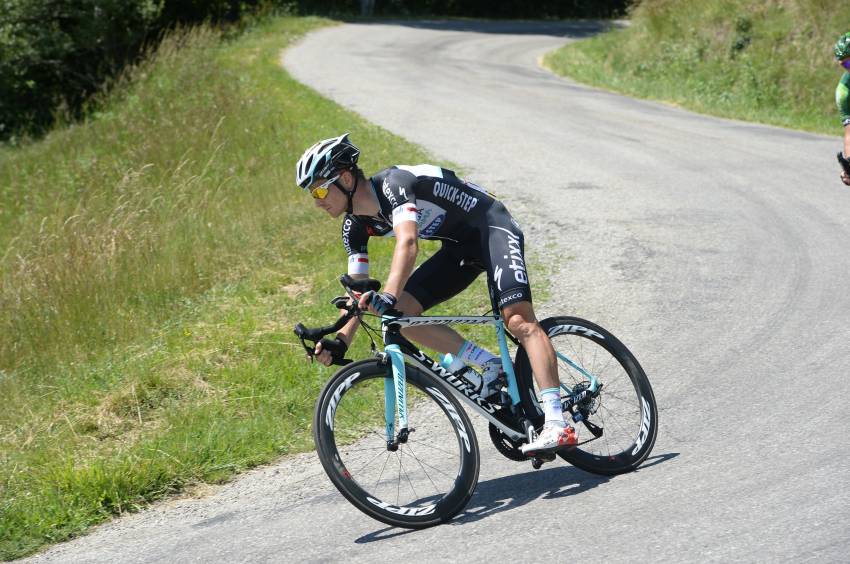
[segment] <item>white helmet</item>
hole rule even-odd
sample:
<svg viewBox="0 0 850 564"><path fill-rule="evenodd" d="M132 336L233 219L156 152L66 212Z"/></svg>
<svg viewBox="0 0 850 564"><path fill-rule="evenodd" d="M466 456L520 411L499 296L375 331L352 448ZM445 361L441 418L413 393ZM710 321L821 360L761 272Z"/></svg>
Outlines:
<svg viewBox="0 0 850 564"><path fill-rule="evenodd" d="M296 165L296 182L302 189L307 189L319 178L330 179L338 176L341 171L355 167L360 153L359 149L348 140L348 132L338 137L323 140L318 142L306 150Z"/></svg>

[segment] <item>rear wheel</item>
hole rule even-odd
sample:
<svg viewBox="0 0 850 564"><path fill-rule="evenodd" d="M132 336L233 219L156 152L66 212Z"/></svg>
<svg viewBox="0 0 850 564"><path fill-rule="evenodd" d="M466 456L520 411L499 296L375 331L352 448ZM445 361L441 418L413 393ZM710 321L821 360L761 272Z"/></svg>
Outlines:
<svg viewBox="0 0 850 564"><path fill-rule="evenodd" d="M475 434L467 415L450 392L440 383L428 378L416 368L406 365L407 391L410 433L405 442L400 442L394 451L387 447L385 389L393 390L391 369L377 360L367 360L348 365L335 374L325 387L318 400L314 421L314 437L319 457L328 476L340 492L361 511L389 525L408 528L423 528L447 521L464 508L476 487L479 470L479 452ZM397 420L394 415L394 439L398 435Z"/></svg>
<svg viewBox="0 0 850 564"><path fill-rule="evenodd" d="M588 393L570 412L565 411L565 417L576 429L579 445L572 450L559 452L560 456L578 468L598 474L613 475L634 470L647 458L654 445L658 429L658 418L655 400L648 378L632 353L612 334L596 324L575 317L555 317L542 320L541 325L548 334L556 352L562 402L587 390L591 384L587 374L595 376L601 386L595 395ZM542 423L539 393L533 380L531 366L526 352L521 346L516 355L516 372L524 405L528 413L537 413L536 423ZM573 413L578 413L582 422L573 422Z"/></svg>

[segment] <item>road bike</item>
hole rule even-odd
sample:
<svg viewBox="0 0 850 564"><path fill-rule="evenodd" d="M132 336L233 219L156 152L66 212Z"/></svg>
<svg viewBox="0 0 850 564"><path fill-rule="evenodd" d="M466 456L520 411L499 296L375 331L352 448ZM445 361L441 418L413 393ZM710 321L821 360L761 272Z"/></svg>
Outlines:
<svg viewBox="0 0 850 564"><path fill-rule="evenodd" d="M381 288L377 279L353 279L345 274L339 279L348 296L335 297L331 304L345 312L332 326L309 329L299 322L294 331L311 357L317 342L340 329L356 315L369 336L374 357L354 362L334 352L334 363L342 365L324 387L316 403L313 431L317 452L326 473L339 491L358 509L384 523L403 528L424 528L448 521L465 507L477 486L480 462L479 445L473 426L461 403L488 420L490 439L499 453L514 461L530 461L535 469L555 458L555 454L576 467L595 474L614 475L634 470L650 455L658 430L657 408L650 382L634 355L611 333L590 321L568 316L549 317L540 322L556 350L564 416L575 426L579 443L553 453L525 456L519 448L534 439L545 421L527 353L506 329L490 287L491 311L482 316L405 316L398 312L386 312L380 319L380 332L366 323L357 301L362 293ZM494 325L503 365L498 394L482 397L480 379L467 370L452 373L401 335L405 327L451 324ZM512 363L507 340L518 346ZM383 343L383 351L376 346L376 340Z"/></svg>

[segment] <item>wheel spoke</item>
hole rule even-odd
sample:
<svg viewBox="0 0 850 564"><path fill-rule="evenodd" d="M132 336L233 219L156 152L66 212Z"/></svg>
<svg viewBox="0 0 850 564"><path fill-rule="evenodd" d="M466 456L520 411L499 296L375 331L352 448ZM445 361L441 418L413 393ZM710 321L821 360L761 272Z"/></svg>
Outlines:
<svg viewBox="0 0 850 564"><path fill-rule="evenodd" d="M411 439L408 439L408 443L414 443L440 452L446 454L450 456L457 457L457 453L448 451L439 447L437 447L428 443L420 441L415 441Z"/></svg>
<svg viewBox="0 0 850 564"><path fill-rule="evenodd" d="M648 454L647 448L633 455L631 451L642 430L642 407L641 398L647 398L645 391L650 389L646 377L629 352L614 338L603 329L596 327L591 327L595 333L601 334L601 338L581 331L559 333L551 338L553 346L559 353L557 360L558 376L562 387L568 393L581 388L589 379L588 374L597 379L601 386L599 396L579 405L579 409L590 409L595 403L594 414L585 413L589 420L605 430L598 439L588 441L574 450L563 454L568 461L583 469L604 474L613 474L634 469ZM574 318L553 318L548 322L577 325L581 323ZM650 434L654 443L656 428L653 420ZM582 430L585 441L589 436L589 432ZM551 330L552 325L546 325L547 330Z"/></svg>
<svg viewBox="0 0 850 564"><path fill-rule="evenodd" d="M616 435L612 436L610 432L603 434L603 438L606 445L613 445L619 449L618 453L626 450L633 443L633 438L630 431L626 430L618 421L616 417L601 417L605 429L610 429L611 425L615 425L625 432L621 435L627 439L629 442L624 446L621 445L620 440L617 439L620 435ZM611 454L609 449L609 455Z"/></svg>
<svg viewBox="0 0 850 564"><path fill-rule="evenodd" d="M399 458L400 472L404 472L404 476L414 495L414 499L419 499L419 495L416 491L414 486L410 479L410 477L402 462L404 450L400 449L399 452Z"/></svg>
<svg viewBox="0 0 850 564"><path fill-rule="evenodd" d="M414 459L421 465L419 466L426 466L434 471L439 473L449 479L454 479L454 477L438 468L430 464L421 461L415 454L411 447L410 451ZM424 467L423 468L423 473L431 479L429 474L427 472Z"/></svg>
<svg viewBox="0 0 850 564"><path fill-rule="evenodd" d="M390 457L389 453L388 453L384 461L384 465L382 467L377 479L376 480L374 487L377 488L379 482L389 461Z"/></svg>
<svg viewBox="0 0 850 564"><path fill-rule="evenodd" d="M451 508L442 504L431 518L438 521L459 511L473 490L477 475L477 462L470 463L468 457L477 457L477 449L469 453L462 451L454 418L460 414L464 424L471 426L456 399L446 393L455 410L451 415L443 402L428 391L420 373L412 373L408 379L408 406L412 416L421 422L396 451L388 451L384 431L384 395L383 380L385 373L355 379L341 394L332 400L336 402L333 413L333 425L323 429L339 439L339 446L333 451L335 459L328 465L326 454L323 458L324 465L344 474L347 480L336 481L337 486L364 503L357 505L365 512L388 523L421 522L422 516L393 512L373 500L400 507L424 507L428 499L457 499ZM336 391L345 373L341 373L328 389ZM459 492L470 492L466 497L451 494ZM357 469L350 475L348 469Z"/></svg>
<svg viewBox="0 0 850 564"><path fill-rule="evenodd" d="M359 468L358 467L357 473L352 475L360 475L364 469L377 459L383 454L382 452L378 452L374 457L369 460Z"/></svg>
<svg viewBox="0 0 850 564"><path fill-rule="evenodd" d="M411 454L414 459L419 465L423 473L429 481L430 481L435 492L439 495L439 490L436 484L433 480L430 475L425 468L426 465L430 467L435 470L440 471L434 468L429 465L423 463L416 455L412 448L410 448Z"/></svg>

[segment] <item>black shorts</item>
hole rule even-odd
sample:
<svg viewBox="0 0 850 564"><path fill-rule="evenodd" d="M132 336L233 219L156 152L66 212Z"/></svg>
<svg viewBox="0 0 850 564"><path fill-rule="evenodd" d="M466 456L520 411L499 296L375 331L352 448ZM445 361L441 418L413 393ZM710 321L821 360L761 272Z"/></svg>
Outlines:
<svg viewBox="0 0 850 564"><path fill-rule="evenodd" d="M495 201L491 207L478 218L477 236L462 242L444 241L441 249L417 268L408 280L404 290L412 295L426 310L453 297L469 286L481 272L487 272L488 282L492 288L499 308L521 301L531 301L531 293L524 256L524 236L518 224L499 201Z"/></svg>

